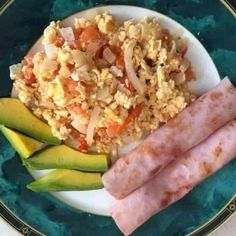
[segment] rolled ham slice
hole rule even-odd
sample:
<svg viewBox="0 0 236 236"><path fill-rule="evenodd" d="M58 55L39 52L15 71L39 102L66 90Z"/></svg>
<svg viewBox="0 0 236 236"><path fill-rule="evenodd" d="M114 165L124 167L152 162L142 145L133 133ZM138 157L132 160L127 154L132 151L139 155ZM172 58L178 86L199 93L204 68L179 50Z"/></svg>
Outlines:
<svg viewBox="0 0 236 236"><path fill-rule="evenodd" d="M173 160L191 148L204 140L216 130L224 125L236 117L236 90L228 78L223 79L217 87L203 95L173 119L157 130L152 133L149 137L133 150L120 158L113 166L113 167L104 174L102 179L105 187L108 192L118 199L122 199L130 193L142 185L152 177L159 172Z"/></svg>
<svg viewBox="0 0 236 236"><path fill-rule="evenodd" d="M163 171L155 176L141 187L122 200L117 200L111 210L111 215L122 232L126 235L130 234L153 215L180 199L190 191L193 187L233 159L236 155L236 121L232 121L222 128L217 131L206 140L183 155L182 157L168 165Z"/></svg>

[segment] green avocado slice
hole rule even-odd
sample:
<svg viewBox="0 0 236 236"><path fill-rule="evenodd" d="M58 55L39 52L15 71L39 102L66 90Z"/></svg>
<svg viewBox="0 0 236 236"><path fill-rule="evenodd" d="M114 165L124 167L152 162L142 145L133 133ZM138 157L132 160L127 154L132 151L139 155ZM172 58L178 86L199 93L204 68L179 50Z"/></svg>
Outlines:
<svg viewBox="0 0 236 236"><path fill-rule="evenodd" d="M91 190L103 188L103 186L100 173L87 173L74 170L60 169L51 172L47 175L27 185L27 188L35 192L45 192L66 191L74 191Z"/></svg>
<svg viewBox="0 0 236 236"><path fill-rule="evenodd" d="M86 154L78 151L65 145L60 145L58 146L53 146L45 149L39 152L34 155L29 159L23 160L23 164L28 168L40 170L45 169L74 169L93 172L103 172L108 169L109 165L108 155L104 154Z"/></svg>
<svg viewBox="0 0 236 236"><path fill-rule="evenodd" d="M57 138L53 136L51 129L51 127L38 118L32 114L30 110L24 106L24 104L17 99L13 98L0 98L0 124L19 131L38 140L46 143L49 144L57 145L61 143L61 141Z"/></svg>
<svg viewBox="0 0 236 236"><path fill-rule="evenodd" d="M24 158L29 158L31 155L45 146L46 145L36 140L22 134L18 132L12 130L2 125L0 125L0 130L7 139L8 140L19 155Z"/></svg>

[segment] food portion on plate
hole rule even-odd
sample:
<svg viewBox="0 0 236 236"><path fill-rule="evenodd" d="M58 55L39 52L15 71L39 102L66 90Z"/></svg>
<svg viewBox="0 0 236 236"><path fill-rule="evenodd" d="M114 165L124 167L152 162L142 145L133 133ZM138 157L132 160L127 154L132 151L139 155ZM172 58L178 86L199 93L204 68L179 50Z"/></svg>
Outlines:
<svg viewBox="0 0 236 236"><path fill-rule="evenodd" d="M117 201L111 209L111 213L113 218L123 233L126 235L130 234L153 215L157 213L171 204L179 200L187 194L194 187L202 181L232 160L236 155L236 121L233 120L212 134L209 138L182 155L178 157L178 159L170 164L161 172L155 176L148 182L125 198Z"/></svg>
<svg viewBox="0 0 236 236"><path fill-rule="evenodd" d="M119 199L123 198L150 179L164 168L172 161L188 150L204 140L215 131L222 126L236 117L236 105L235 101L236 97L236 90L228 78L224 78L217 87L201 96L177 116L155 131L137 147L132 151L123 156L113 165L111 169L104 174L103 181L105 188L114 196ZM128 181L121 181L125 179Z"/></svg>
<svg viewBox="0 0 236 236"><path fill-rule="evenodd" d="M0 98L0 130L14 148L21 158L23 165L31 169L48 169L56 168L58 169L33 182L26 187L32 191L39 192L60 191L91 190L103 188L101 173L89 173L88 171L93 172L103 172L107 170L109 166L109 160L107 154L82 153L65 145L60 145L60 140L53 136L49 125L48 125L36 117L18 100L14 98ZM87 171L85 173L77 170ZM53 144L57 146L50 146L49 145ZM43 139L44 143L40 141L38 141ZM14 129L7 128L9 127Z"/></svg>
<svg viewBox="0 0 236 236"><path fill-rule="evenodd" d="M61 141L53 135L50 126L38 118L33 115L30 110L25 107L23 103L17 99L9 98L1 98L0 101L0 124L1 124L14 129L31 136L32 137L48 144L56 145L61 143Z"/></svg>
<svg viewBox="0 0 236 236"><path fill-rule="evenodd" d="M26 160L25 158L22 163L27 167L31 169L41 170L46 169L70 169L87 171L96 172L105 172L108 168L109 162L108 155L104 154L90 154L79 152L65 145L60 145L56 146L50 147L37 153Z"/></svg>
<svg viewBox="0 0 236 236"><path fill-rule="evenodd" d="M102 177L103 183L105 187L117 200L111 208L111 215L120 229L125 235L129 235L152 216L183 197L202 181L232 160L236 155L236 143L235 139L236 135L236 105L235 101L236 97L236 89L227 77L221 81L217 87L201 96L183 111L174 118L153 133L133 150L121 157Z"/></svg>
<svg viewBox="0 0 236 236"><path fill-rule="evenodd" d="M47 175L46 175L27 185L27 188L35 192L46 192L69 191L79 191L92 190L99 189L103 188L103 185L101 177L101 173L93 173L77 171L72 169L56 169L51 172Z"/></svg>
<svg viewBox="0 0 236 236"><path fill-rule="evenodd" d="M12 130L2 125L0 125L0 130L7 139L11 144L16 151L21 157L25 159L30 157L31 156L36 152L42 149L45 145L45 144L28 136L25 135L14 130Z"/></svg>
<svg viewBox="0 0 236 236"><path fill-rule="evenodd" d="M80 151L86 152L95 147L97 152L110 153L115 156L119 147L141 138L144 134L152 132L184 109L195 97L188 89L187 84L195 78L190 62L185 56L187 49L187 43L178 33L171 35L168 30L161 27L157 19L147 17L139 21L131 20L120 22L112 15L108 13L96 15L93 19L76 18L73 26L64 28L60 26L60 22L52 22L45 30L42 38L43 50L33 54L28 54L20 63L10 67L10 76L13 81L14 93L38 117L45 120L51 127L54 136Z"/></svg>
<svg viewBox="0 0 236 236"><path fill-rule="evenodd" d="M106 12L89 19L81 18L75 18L74 24L69 27L61 27L59 21L50 23L40 40L42 50L33 53L29 52L20 63L10 66L10 76L13 81L12 95L17 98L2 98L0 102L0 123L2 132L15 148L22 158L22 164L31 169L69 169L94 172L103 172L107 170L109 165L108 155L117 156L118 148L137 140L158 128L180 112L195 99L195 95L188 90L188 82L196 79L190 62L185 56L187 49L187 41L178 34L171 35L168 30L162 27L156 18L145 18L139 21L131 20L120 22L112 15ZM75 190L60 182L62 178L58 178L54 191ZM56 178L55 174L50 175L38 183L50 180L51 190L55 181L51 178ZM46 186L42 185L41 191L50 191ZM58 145L54 147L44 147L47 145ZM95 151L102 154L91 154ZM89 154L84 154L80 152L89 152ZM80 185L77 189L82 189Z"/></svg>
<svg viewBox="0 0 236 236"><path fill-rule="evenodd" d="M123 234L128 235L152 216L181 198L200 182L230 161L236 154L235 142L236 126L236 90L228 78L223 79L218 86L198 98L188 89L188 83L196 79L190 61L185 57L189 46L180 33L172 34L167 29L162 27L157 18L132 19L120 23L111 13L106 12L89 18L75 18L74 24L69 27L62 27L59 21L50 23L40 40L42 48L33 54L31 50L20 63L10 66L10 76L13 81L12 95L17 98L0 98L0 130L19 154L23 163L27 168L36 170L55 169L48 174L27 185L28 189L38 192L72 191L90 190L104 188L117 199L111 209L111 214ZM143 140L137 147L123 155L119 155L119 148L138 140ZM120 157L109 170L109 157Z"/></svg>

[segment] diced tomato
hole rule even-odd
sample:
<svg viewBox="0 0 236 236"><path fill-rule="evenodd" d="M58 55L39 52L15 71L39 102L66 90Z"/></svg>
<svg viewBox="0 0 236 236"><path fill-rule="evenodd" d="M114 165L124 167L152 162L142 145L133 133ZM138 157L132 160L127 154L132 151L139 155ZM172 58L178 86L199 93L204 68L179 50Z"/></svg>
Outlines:
<svg viewBox="0 0 236 236"><path fill-rule="evenodd" d="M73 29L75 40L78 40L80 36L80 35L83 31L83 28L75 28Z"/></svg>
<svg viewBox="0 0 236 236"><path fill-rule="evenodd" d="M77 143L75 147L74 148L78 149L83 152L87 152L89 147L84 136L85 135L83 135L79 132L73 128L71 128L71 131L70 136L72 140L73 138L74 143ZM77 140L78 142L78 143L76 142Z"/></svg>
<svg viewBox="0 0 236 236"><path fill-rule="evenodd" d="M62 36L57 36L56 40L54 41L54 45L58 47L62 47L65 41Z"/></svg>
<svg viewBox="0 0 236 236"><path fill-rule="evenodd" d="M107 135L110 137L114 137L124 131L127 126L135 119L139 116L141 112L143 107L141 103L134 108L131 110L130 110L129 114L122 124L114 123L108 127L107 128Z"/></svg>
<svg viewBox="0 0 236 236"><path fill-rule="evenodd" d="M114 54L117 56L120 54L121 54L121 47L114 45L109 45L109 47L113 53Z"/></svg>
<svg viewBox="0 0 236 236"><path fill-rule="evenodd" d="M142 104L141 104L136 105L132 110L131 108L130 114L130 118L133 118L131 119L139 117L140 113L141 114L143 107L143 105Z"/></svg>
<svg viewBox="0 0 236 236"><path fill-rule="evenodd" d="M195 79L195 76L193 71L190 65L186 71L185 70L185 75L186 81L191 81Z"/></svg>
<svg viewBox="0 0 236 236"><path fill-rule="evenodd" d="M85 116L89 116L89 114L86 110L82 109L81 105L77 103L69 105L67 107L68 110L73 110L71 111L77 112Z"/></svg>
<svg viewBox="0 0 236 236"><path fill-rule="evenodd" d="M103 46L102 46L96 51L95 56L95 58L102 58L102 54L104 49L103 50Z"/></svg>
<svg viewBox="0 0 236 236"><path fill-rule="evenodd" d="M81 135L80 134L79 141L80 143L79 148L80 150L85 152L88 151L89 145L88 145L86 140L85 137L84 137Z"/></svg>
<svg viewBox="0 0 236 236"><path fill-rule="evenodd" d="M71 79L72 78L67 78L65 84L65 85L67 89L68 93L74 97L78 95L78 91L76 91L77 82Z"/></svg>
<svg viewBox="0 0 236 236"><path fill-rule="evenodd" d="M81 46L80 40L76 40L74 41L75 47L75 49L77 49L81 50L82 47Z"/></svg>
<svg viewBox="0 0 236 236"><path fill-rule="evenodd" d="M26 67L23 71L23 75L25 80L25 84L31 86L32 84L37 82L35 75L33 73L33 68L31 67Z"/></svg>
<svg viewBox="0 0 236 236"><path fill-rule="evenodd" d="M84 29L80 35L79 34L79 39L81 44L87 44L91 42L96 41L102 40L102 37L98 30L95 26L91 25L84 28Z"/></svg>
<svg viewBox="0 0 236 236"><path fill-rule="evenodd" d="M128 116L125 120L121 126L118 130L119 130L119 132L123 131L128 125L131 122L139 116L141 112L143 107L142 104L140 104L135 107L136 108L131 109Z"/></svg>
<svg viewBox="0 0 236 236"><path fill-rule="evenodd" d="M82 84L85 88L86 93L88 93L92 92L94 86L91 84L89 84L83 81L79 82L81 83L81 86Z"/></svg>
<svg viewBox="0 0 236 236"><path fill-rule="evenodd" d="M120 129L121 124L116 123L112 123L114 124L109 125L106 130L107 135L112 138L116 136L116 135L120 133L119 131Z"/></svg>
<svg viewBox="0 0 236 236"><path fill-rule="evenodd" d="M116 63L117 67L121 68L123 71L125 67L124 57L123 52L121 55L120 53L116 60Z"/></svg>
<svg viewBox="0 0 236 236"><path fill-rule="evenodd" d="M125 74L123 77L116 78L120 81L121 85L122 84L128 89L132 92L136 91L135 90L133 86L129 80L127 78Z"/></svg>
<svg viewBox="0 0 236 236"><path fill-rule="evenodd" d="M103 56L103 51L106 50L104 49L108 47L108 45L104 45L100 47L97 51L95 57L98 58L102 58Z"/></svg>

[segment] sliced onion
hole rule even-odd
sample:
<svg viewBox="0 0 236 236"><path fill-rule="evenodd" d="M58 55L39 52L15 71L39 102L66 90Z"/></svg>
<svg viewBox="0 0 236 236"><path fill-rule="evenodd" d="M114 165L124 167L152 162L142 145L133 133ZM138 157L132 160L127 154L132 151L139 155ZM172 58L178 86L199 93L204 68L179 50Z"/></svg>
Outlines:
<svg viewBox="0 0 236 236"><path fill-rule="evenodd" d="M77 81L79 81L79 75L77 71L73 71L71 75L72 80Z"/></svg>
<svg viewBox="0 0 236 236"><path fill-rule="evenodd" d="M88 63L88 62L85 52L83 52L79 50L73 50L72 52L72 56L75 63L77 67L83 66L83 65Z"/></svg>
<svg viewBox="0 0 236 236"><path fill-rule="evenodd" d="M121 69L120 69L116 66L111 66L110 71L110 72L116 76L117 77L122 77L123 75L123 73Z"/></svg>
<svg viewBox="0 0 236 236"><path fill-rule="evenodd" d="M107 99L108 94L109 96L109 91L108 87L104 87L104 88L99 89L97 93L97 99L103 101L106 97Z"/></svg>
<svg viewBox="0 0 236 236"><path fill-rule="evenodd" d="M185 77L185 73L181 72L177 73L175 73L172 78L173 78L174 82L175 80L176 85L180 85L184 83L186 79Z"/></svg>
<svg viewBox="0 0 236 236"><path fill-rule="evenodd" d="M81 67L71 73L71 76L72 80L77 81L81 80L79 79L86 80L90 80L90 77L89 73L88 73L86 68L85 65Z"/></svg>
<svg viewBox="0 0 236 236"><path fill-rule="evenodd" d="M132 95L131 94L130 90L126 88L120 84L118 84L118 90L124 93L128 96Z"/></svg>
<svg viewBox="0 0 236 236"><path fill-rule="evenodd" d="M79 117L75 117L71 123L72 126L81 133L86 134L87 132L87 126L84 124L82 124Z"/></svg>
<svg viewBox="0 0 236 236"><path fill-rule="evenodd" d="M14 83L11 91L11 97L13 98L17 98L19 93L15 86L14 87Z"/></svg>
<svg viewBox="0 0 236 236"><path fill-rule="evenodd" d="M125 66L127 74L129 80L133 86L137 91L139 94L143 94L144 92L144 88L143 86L136 75L135 70L134 71L132 60L134 48L136 44L137 43L133 40L126 45L124 52L124 56Z"/></svg>
<svg viewBox="0 0 236 236"><path fill-rule="evenodd" d="M113 53L109 47L108 47L104 49L103 54L103 58L111 64L113 64L115 62L116 58L116 57Z"/></svg>
<svg viewBox="0 0 236 236"><path fill-rule="evenodd" d="M61 28L59 29L60 33L64 39L65 41L70 42L74 41L75 39L74 33L72 27L67 27L65 28Z"/></svg>
<svg viewBox="0 0 236 236"><path fill-rule="evenodd" d="M57 50L58 50L56 46L52 44L47 44L45 45L44 46L45 52L48 58L51 59L56 59L57 57Z"/></svg>
<svg viewBox="0 0 236 236"><path fill-rule="evenodd" d="M91 146L93 142L94 132L96 127L96 123L99 115L101 111L101 108L96 106L92 111L90 116L90 120L89 121L87 131L86 140L89 146Z"/></svg>
<svg viewBox="0 0 236 236"><path fill-rule="evenodd" d="M71 147L79 150L80 143L79 140L72 137L69 137L69 138L65 140L65 144Z"/></svg>
<svg viewBox="0 0 236 236"><path fill-rule="evenodd" d="M90 66L87 64L85 64L77 69L79 70L77 71L82 72L87 72L88 74L88 70L90 69Z"/></svg>
<svg viewBox="0 0 236 236"><path fill-rule="evenodd" d="M21 79L23 78L22 69L22 64L20 63L12 65L9 67L10 72L10 76L11 80L15 80L20 78Z"/></svg>
<svg viewBox="0 0 236 236"><path fill-rule="evenodd" d="M46 58L43 60L42 67L41 66L42 70L49 71L55 71L57 69L58 63L57 61Z"/></svg>
<svg viewBox="0 0 236 236"><path fill-rule="evenodd" d="M168 56L169 58L173 56L176 52L176 43L173 39L172 41L172 44L170 52L169 51Z"/></svg>
<svg viewBox="0 0 236 236"><path fill-rule="evenodd" d="M92 42L88 44L87 49L88 50L86 50L88 54L92 57L94 57L96 53L102 46L101 42L95 42L97 41L93 42Z"/></svg>
<svg viewBox="0 0 236 236"><path fill-rule="evenodd" d="M188 68L190 65L190 64L189 60L185 58L181 64L180 67L181 72L185 72Z"/></svg>

